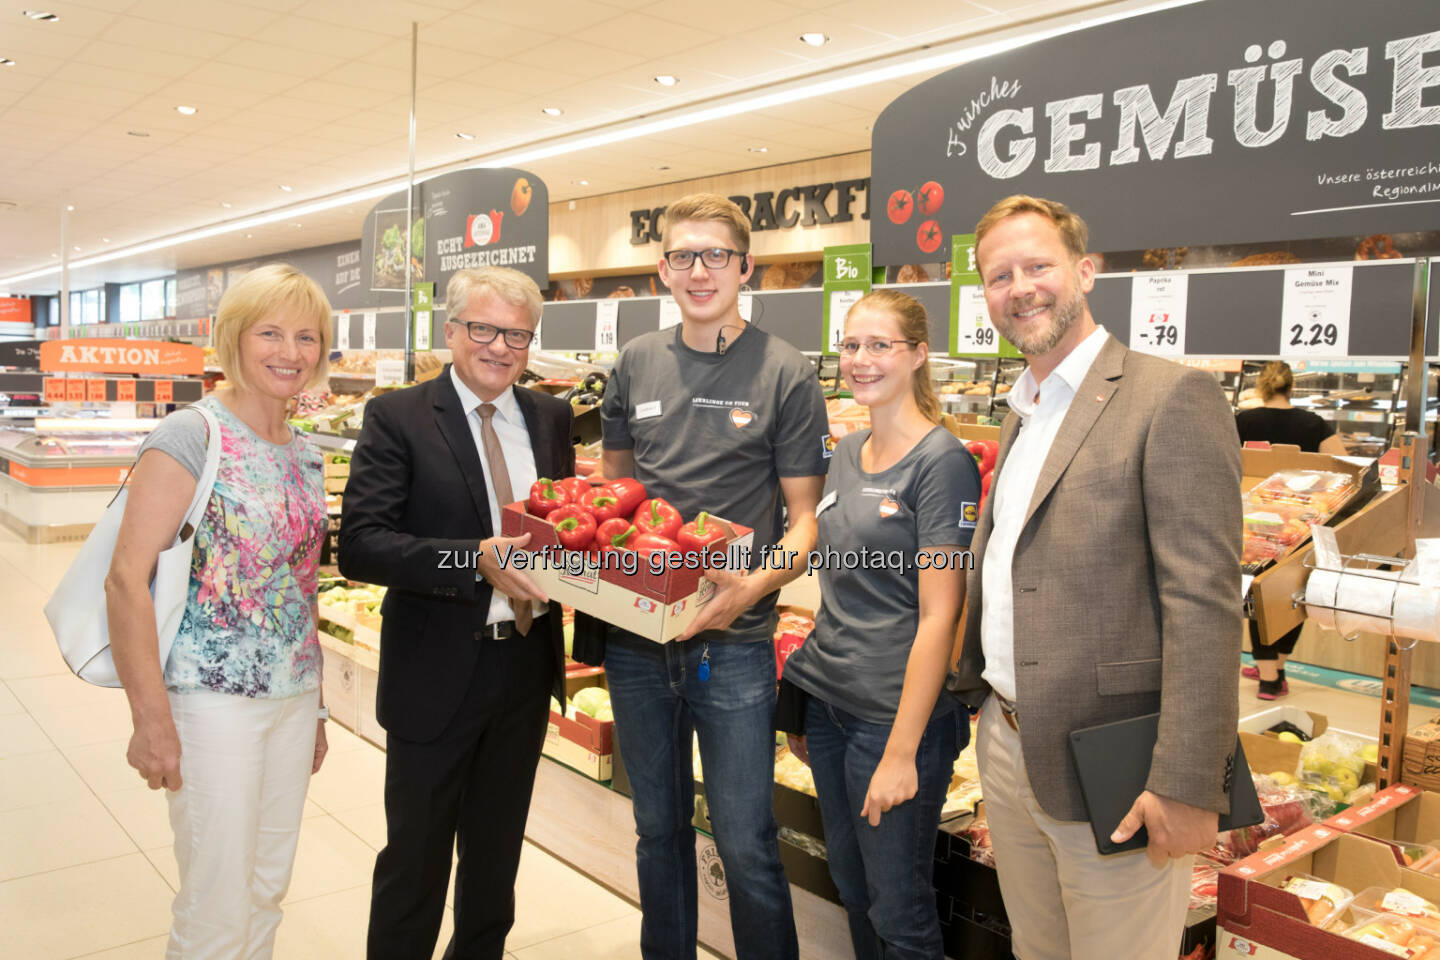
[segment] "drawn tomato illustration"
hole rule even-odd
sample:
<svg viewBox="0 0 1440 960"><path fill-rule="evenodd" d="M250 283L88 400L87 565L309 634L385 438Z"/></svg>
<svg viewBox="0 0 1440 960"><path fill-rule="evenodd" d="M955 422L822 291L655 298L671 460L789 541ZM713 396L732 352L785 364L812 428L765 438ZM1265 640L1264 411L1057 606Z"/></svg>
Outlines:
<svg viewBox="0 0 1440 960"><path fill-rule="evenodd" d="M944 189L937 181L927 181L916 192L916 204L921 214L925 216L932 216L939 211L943 204L944 198Z"/></svg>
<svg viewBox="0 0 1440 960"><path fill-rule="evenodd" d="M913 198L909 191L902 189L894 191L890 196L887 205L887 215L893 224L902 224L907 222L911 216L915 205Z"/></svg>
<svg viewBox="0 0 1440 960"><path fill-rule="evenodd" d="M932 219L921 223L917 231L916 239L917 245L922 252L929 253L935 252L941 244L943 237L943 233L937 222Z"/></svg>

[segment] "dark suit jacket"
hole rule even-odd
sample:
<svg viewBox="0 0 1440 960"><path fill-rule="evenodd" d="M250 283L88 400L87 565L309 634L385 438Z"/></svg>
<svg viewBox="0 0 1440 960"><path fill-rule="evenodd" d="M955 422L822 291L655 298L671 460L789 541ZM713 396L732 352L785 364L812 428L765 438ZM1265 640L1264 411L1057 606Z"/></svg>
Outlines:
<svg viewBox="0 0 1440 960"><path fill-rule="evenodd" d="M339 543L339 566L345 577L389 587L384 603L376 718L388 731L408 740L423 742L436 738L453 717L468 687L492 595L490 584L476 581L472 557L480 541L493 535L484 468L447 366L442 374L422 384L376 397L368 403L344 497ZM539 477L557 478L574 475L570 403L529 389L513 388L528 428ZM563 703L563 643L560 605L551 603L550 615L536 624L550 635L532 638L553 645L556 665L555 693ZM529 491L514 491L522 499Z"/></svg>
<svg viewBox="0 0 1440 960"><path fill-rule="evenodd" d="M1087 820L1067 741L1071 730L1159 711L1160 723L1147 786L1154 793L1217 812L1225 810L1236 736L1241 628L1240 557L1241 533L1240 451L1229 406L1212 375L1129 350L1109 336L1064 418L1038 479L1013 559L1014 648L1020 733L1027 772L1041 807L1056 820ZM955 686L969 705L978 707L988 694L981 637L984 553L993 525L994 496L983 509L972 546L977 563L969 578L964 644ZM996 484L1021 422L1013 411L1003 423Z"/></svg>

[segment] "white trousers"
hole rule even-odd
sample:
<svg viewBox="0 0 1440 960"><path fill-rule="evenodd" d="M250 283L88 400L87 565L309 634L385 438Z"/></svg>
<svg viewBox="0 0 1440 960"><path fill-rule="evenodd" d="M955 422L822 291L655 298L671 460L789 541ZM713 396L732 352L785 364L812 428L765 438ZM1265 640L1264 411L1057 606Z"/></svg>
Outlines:
<svg viewBox="0 0 1440 960"><path fill-rule="evenodd" d="M1090 823L1057 821L1041 810L1026 772L1019 735L1007 724L993 696L983 707L978 727L977 750L984 801L1002 896L1011 925L1013 954L1020 960L1171 960L1179 954L1190 890L1194 856L1173 860L1160 869L1152 865L1143 849L1107 856L1098 853ZM1023 711L1018 720L1023 730Z"/></svg>
<svg viewBox="0 0 1440 960"><path fill-rule="evenodd" d="M261 699L206 692L170 693L172 713L181 744L182 789L167 794L180 880L166 956L168 960L247 960L271 957L281 913L280 903L289 885L313 758L317 724L318 691L286 699Z"/></svg>

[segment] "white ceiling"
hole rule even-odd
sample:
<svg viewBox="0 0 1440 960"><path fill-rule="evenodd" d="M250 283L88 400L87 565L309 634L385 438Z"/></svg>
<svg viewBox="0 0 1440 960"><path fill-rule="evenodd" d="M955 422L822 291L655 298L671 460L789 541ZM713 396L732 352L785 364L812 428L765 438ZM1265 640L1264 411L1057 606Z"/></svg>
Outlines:
<svg viewBox="0 0 1440 960"><path fill-rule="evenodd" d="M3 279L59 262L61 212L68 203L70 257L80 258L403 176L407 168L411 21L419 22L416 166L423 172L628 121L973 37L1072 22L1080 10L1137 8L1139 0L768 0L424 0L5 0L0 9L0 65L0 285L16 293L58 289L59 274L4 285ZM552 202L869 148L869 125L884 106L925 77L920 75L525 164L546 182ZM355 238L371 201L72 271L72 287L158 275L182 268ZM798 42L805 31L823 31L832 41L817 49ZM26 5L61 17L52 24L24 17ZM681 78L667 89L652 80L661 73ZM564 108L558 119L541 114L547 105ZM179 103L199 108L193 117L178 114Z"/></svg>

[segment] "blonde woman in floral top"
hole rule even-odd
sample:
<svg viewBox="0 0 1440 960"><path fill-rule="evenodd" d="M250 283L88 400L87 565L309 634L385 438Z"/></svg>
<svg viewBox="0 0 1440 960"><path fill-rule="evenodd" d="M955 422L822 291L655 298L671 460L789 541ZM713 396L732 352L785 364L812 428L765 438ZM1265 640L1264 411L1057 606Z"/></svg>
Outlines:
<svg viewBox="0 0 1440 960"><path fill-rule="evenodd" d="M180 881L166 957L269 957L281 914L280 903L288 887L309 776L319 769L326 750L320 689L322 660L316 633L316 586L319 549L327 528L320 451L285 422L289 398L327 376L331 308L317 284L287 265L257 268L227 290L219 306L213 338L229 387L200 401L220 423L221 456L212 495L196 531L187 606L169 658L160 663L149 581L159 552L170 545L202 475L208 436L204 419L194 411L181 410L166 418L142 445L109 575L105 583L113 656L130 704L134 728L126 758L152 789L166 788Z"/></svg>

